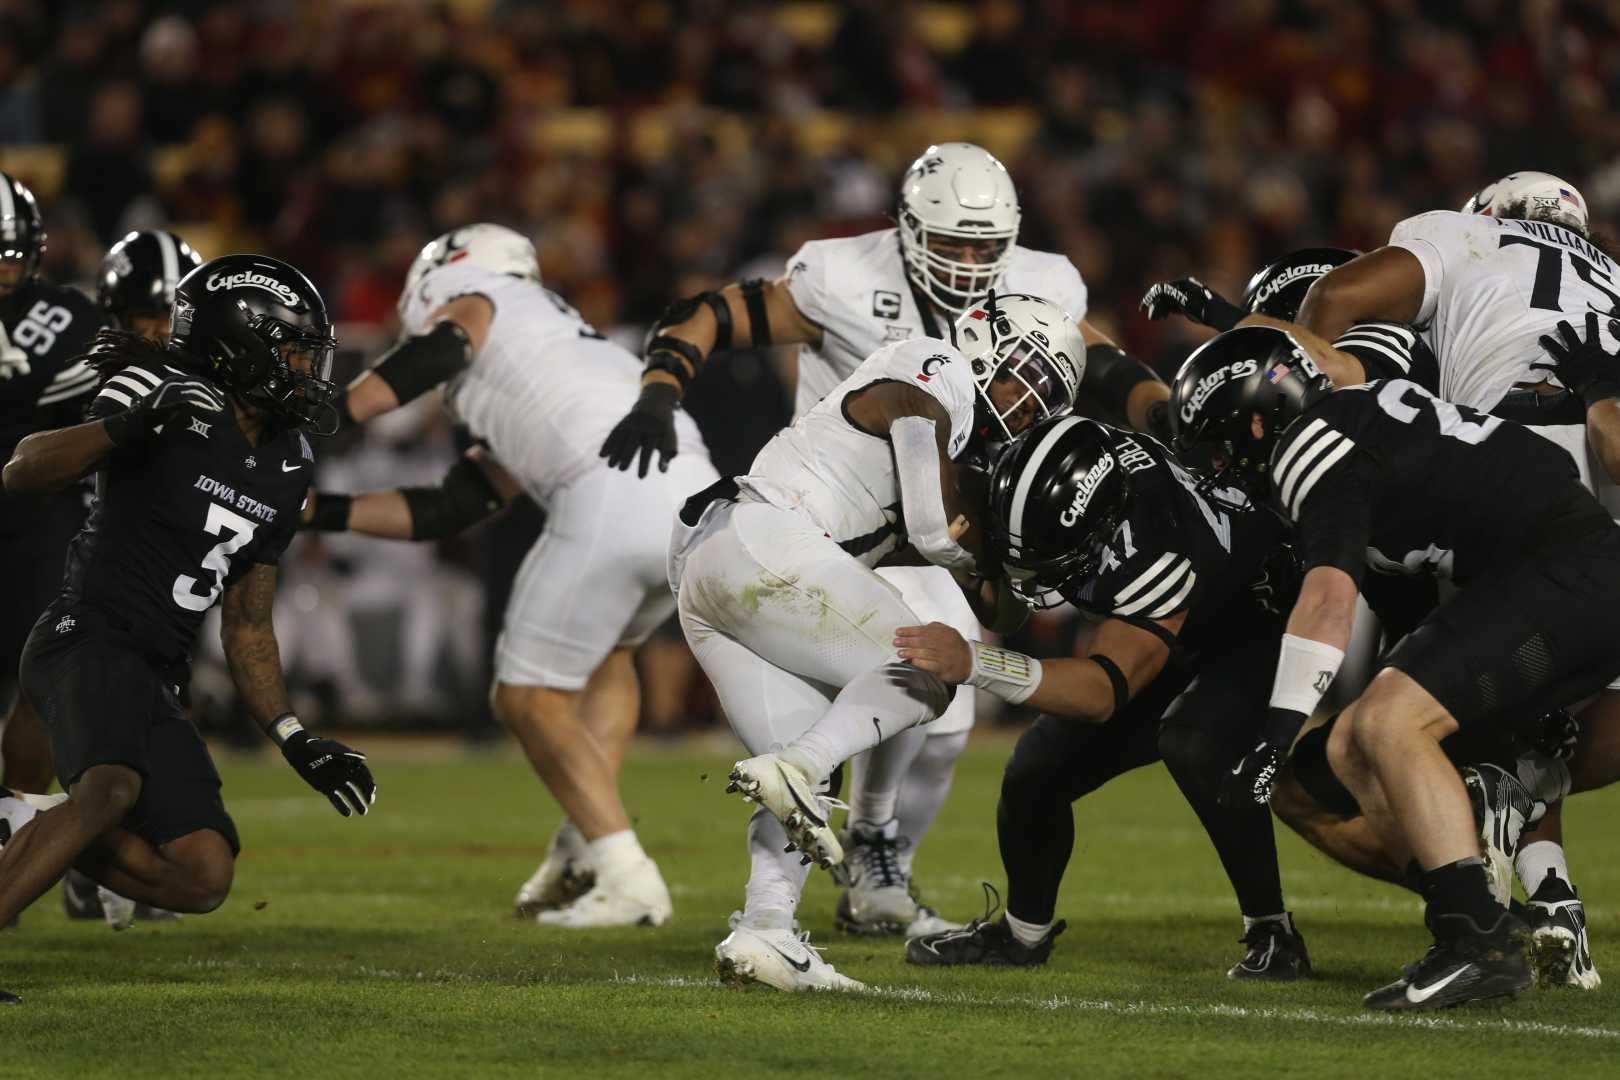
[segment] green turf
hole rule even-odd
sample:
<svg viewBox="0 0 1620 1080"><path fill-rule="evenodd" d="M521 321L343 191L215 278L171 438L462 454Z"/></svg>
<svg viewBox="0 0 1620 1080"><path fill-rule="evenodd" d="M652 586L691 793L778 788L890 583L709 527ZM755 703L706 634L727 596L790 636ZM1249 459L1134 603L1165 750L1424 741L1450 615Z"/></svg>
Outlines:
<svg viewBox="0 0 1620 1080"><path fill-rule="evenodd" d="M834 891L819 873L800 913L839 969L886 991L877 997L724 991L712 978L711 951L742 894L745 806L721 793L730 753L718 742L637 751L625 784L641 835L675 892L677 922L664 929L574 934L516 922L509 906L558 814L517 758L375 754L382 796L372 817L344 822L277 761L223 759L228 799L246 844L232 899L216 914L114 935L99 924L66 924L52 894L0 939L0 984L25 994L23 1007L0 1010L0 1077L469 1076L604 1075L1157 1076L1289 1074L1310 1077L1536 1075L1620 1076L1620 1022L1614 992L1531 992L1513 1006L1458 1009L1426 1022L1369 1017L1358 1001L1425 946L1415 900L1332 867L1288 836L1282 838L1286 888L1317 961L1318 977L1297 987L1232 985L1221 974L1237 955L1238 919L1207 841L1160 768L1139 771L1080 807L1080 839L1059 910L1071 923L1050 965L1037 971L927 970L905 966L898 944L841 938L830 928ZM979 912L981 877L1000 883L993 828L994 789L1007 744L986 740L964 756L955 793L919 861L919 879L937 904L962 918ZM1591 898L1598 964L1620 955L1613 823L1620 793L1578 801L1567 828L1578 881Z"/></svg>

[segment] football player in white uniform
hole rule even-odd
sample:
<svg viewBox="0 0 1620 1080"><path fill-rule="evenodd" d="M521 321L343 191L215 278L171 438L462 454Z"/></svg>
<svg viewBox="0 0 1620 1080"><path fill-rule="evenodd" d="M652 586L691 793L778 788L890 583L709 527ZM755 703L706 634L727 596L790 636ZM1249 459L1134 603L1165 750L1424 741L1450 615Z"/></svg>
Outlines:
<svg viewBox="0 0 1620 1080"><path fill-rule="evenodd" d="M1591 239L1585 200L1572 184L1548 173L1519 171L1480 190L1459 212L1431 211L1397 223L1387 245L1334 269L1312 285L1298 313L1298 327L1276 322L1299 335L1323 371L1342 387L1411 369L1410 325L1434 356L1440 398L1523 424L1567 450L1584 484L1612 491L1604 477L1620 476L1620 373L1604 349L1603 331L1620 340L1610 313L1620 306L1620 269ZM1516 853L1509 853L1530 902L1538 974L1591 989L1600 982L1590 957L1584 909L1571 885L1561 844L1560 809L1556 805L1535 829L1527 829ZM1173 309L1196 317L1225 302L1201 285L1197 295L1168 297ZM1361 328L1354 323L1381 326L1380 349L1394 366L1346 344ZM1620 695L1612 686L1589 707L1591 724L1620 708ZM1584 325L1584 339L1568 322ZM1563 385L1547 381L1550 370Z"/></svg>
<svg viewBox="0 0 1620 1080"><path fill-rule="evenodd" d="M605 465L594 452L606 432L635 398L641 365L631 353L605 340L559 297L542 286L535 250L527 238L498 225L478 224L450 232L427 245L410 270L398 307L406 338L349 387L343 407L349 418L362 422L445 383L447 406L547 512L546 529L518 571L496 652L492 704L567 815L540 867L517 895L518 912L557 926L659 925L671 917L671 899L656 866L641 848L619 796L616 777L640 707L633 652L674 609L664 568L670 524L683 499L717 479L696 426L681 416L674 429L681 460L651 486ZM438 488L408 489L383 505L408 516L412 539L446 536L487 514L500 501L479 469L467 461ZM347 497L321 494L309 512L315 528L348 528L354 507Z"/></svg>
<svg viewBox="0 0 1620 1080"><path fill-rule="evenodd" d="M947 143L929 147L907 170L900 191L897 228L807 243L789 260L785 276L772 282L746 281L675 304L651 331L643 396L603 450L613 464L627 469L638 458L642 476L655 449L664 468L675 450L670 425L685 384L712 355L733 347L800 344L795 417L803 417L870 355L886 343L919 338L947 339L953 318L992 288L1044 296L1074 316L1088 351L1083 394L1139 428L1164 428L1167 387L1086 320L1087 288L1067 257L1017 246L1020 210L1012 181L998 159L972 143ZM852 764L850 849L845 866L851 885L839 900L839 925L857 932L929 933L952 927L912 899L911 864L949 789L955 763L974 719L973 692L962 689L939 720L890 741ZM926 620L948 623L972 641L981 630L950 576L936 567L894 567L880 571Z"/></svg>
<svg viewBox="0 0 1620 1080"><path fill-rule="evenodd" d="M716 484L683 507L670 547L670 582L677 588L680 622L736 733L753 757L736 763L729 788L762 805L748 825L751 868L744 910L732 918L732 932L716 949L716 968L728 983L760 982L785 990L859 987L818 957L793 919L811 859L829 868L843 861L842 845L826 820L830 775L847 759L941 716L952 695L937 677L897 660L894 632L918 617L899 589L874 571L878 563L905 553L956 573L989 622L1021 621L1023 606L977 578L973 520L980 513L972 484L960 485L955 461L975 438L1009 439L1042 418L1071 408L1086 352L1078 328L1056 304L1025 295L993 296L984 308L972 308L955 324L958 346L921 337L884 346L761 450L747 475Z"/></svg>

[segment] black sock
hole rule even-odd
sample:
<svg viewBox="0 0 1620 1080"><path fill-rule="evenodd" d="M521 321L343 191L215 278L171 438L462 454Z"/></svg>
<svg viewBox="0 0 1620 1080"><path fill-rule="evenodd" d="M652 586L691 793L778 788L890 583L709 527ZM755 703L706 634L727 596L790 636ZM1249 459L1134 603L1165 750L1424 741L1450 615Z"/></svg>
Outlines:
<svg viewBox="0 0 1620 1080"><path fill-rule="evenodd" d="M1479 931L1488 931L1496 925L1504 910L1491 894L1483 857L1473 856L1424 872L1422 891L1428 906L1426 920L1438 935L1444 924L1437 921L1446 916L1465 915Z"/></svg>

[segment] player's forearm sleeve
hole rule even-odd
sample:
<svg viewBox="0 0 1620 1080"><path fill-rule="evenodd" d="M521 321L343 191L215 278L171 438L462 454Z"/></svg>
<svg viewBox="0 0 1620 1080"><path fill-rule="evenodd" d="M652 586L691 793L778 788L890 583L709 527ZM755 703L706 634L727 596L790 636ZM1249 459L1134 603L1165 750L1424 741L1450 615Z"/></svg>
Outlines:
<svg viewBox="0 0 1620 1080"><path fill-rule="evenodd" d="M890 438L894 451L906 528L912 546L931 563L951 569L970 571L975 567L973 557L950 537L941 482L941 463L935 421L919 416L906 416L894 421L890 428Z"/></svg>
<svg viewBox="0 0 1620 1080"><path fill-rule="evenodd" d="M409 337L389 350L372 369L372 374L382 380L393 392L402 406L460 373L472 359L470 340L465 330L453 321L447 319L438 323L426 333Z"/></svg>

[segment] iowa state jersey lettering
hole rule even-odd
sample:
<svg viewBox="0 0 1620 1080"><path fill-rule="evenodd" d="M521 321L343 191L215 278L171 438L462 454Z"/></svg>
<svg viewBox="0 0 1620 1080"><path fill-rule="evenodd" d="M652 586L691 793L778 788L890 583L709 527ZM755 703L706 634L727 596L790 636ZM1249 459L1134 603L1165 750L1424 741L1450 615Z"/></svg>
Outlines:
<svg viewBox="0 0 1620 1080"><path fill-rule="evenodd" d="M314 464L309 442L298 430L275 430L255 447L241 433L224 393L214 390L220 411L190 405L148 444L114 451L97 476L97 493L85 526L71 546L59 605L94 607L110 627L127 635L134 646L164 663L184 660L205 612L218 602L224 591L255 564L275 564L293 537ZM107 379L91 408L92 417L105 416L134 404L177 370L145 365L128 365Z"/></svg>

